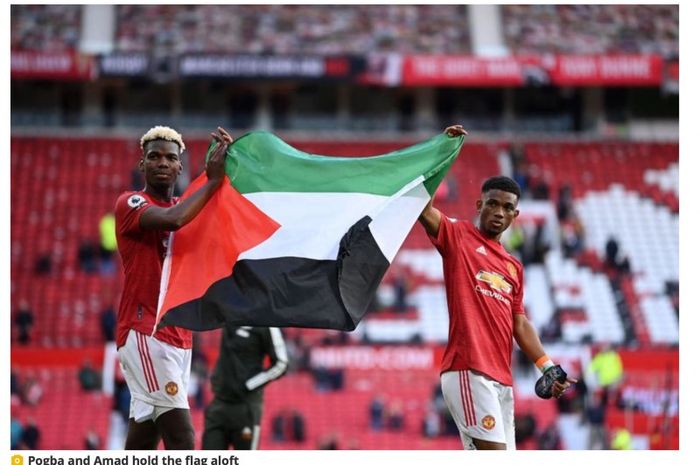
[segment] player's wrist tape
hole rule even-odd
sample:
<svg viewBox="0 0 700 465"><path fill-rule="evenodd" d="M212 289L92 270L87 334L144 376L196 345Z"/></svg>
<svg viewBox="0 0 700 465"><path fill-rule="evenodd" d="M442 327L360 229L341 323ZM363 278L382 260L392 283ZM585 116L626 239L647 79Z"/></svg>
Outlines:
<svg viewBox="0 0 700 465"><path fill-rule="evenodd" d="M551 360L549 356L545 354L537 360L535 364L536 364L537 368L543 373L547 371L551 367L555 366L554 362Z"/></svg>

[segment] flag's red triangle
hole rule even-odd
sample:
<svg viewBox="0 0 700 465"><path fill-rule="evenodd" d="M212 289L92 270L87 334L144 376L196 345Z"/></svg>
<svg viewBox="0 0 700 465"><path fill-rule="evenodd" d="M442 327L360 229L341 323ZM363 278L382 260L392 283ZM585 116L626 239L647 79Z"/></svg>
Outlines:
<svg viewBox="0 0 700 465"><path fill-rule="evenodd" d="M170 268L168 276L165 296L158 313L157 324L165 313L174 307L201 297L213 283L230 275L240 254L267 240L280 226L237 191L226 178L220 187L196 217L173 235L171 250ZM202 174L190 185L182 197L187 198L207 181L206 175Z"/></svg>

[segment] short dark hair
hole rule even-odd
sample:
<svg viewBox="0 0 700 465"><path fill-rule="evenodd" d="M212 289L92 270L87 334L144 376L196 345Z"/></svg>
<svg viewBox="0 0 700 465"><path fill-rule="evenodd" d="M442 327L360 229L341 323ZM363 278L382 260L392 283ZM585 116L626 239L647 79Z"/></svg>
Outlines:
<svg viewBox="0 0 700 465"><path fill-rule="evenodd" d="M516 195L519 200L521 194L521 190L517 182L510 178L506 176L494 176L485 180L481 188L481 192L485 193L493 189L499 190L512 193Z"/></svg>

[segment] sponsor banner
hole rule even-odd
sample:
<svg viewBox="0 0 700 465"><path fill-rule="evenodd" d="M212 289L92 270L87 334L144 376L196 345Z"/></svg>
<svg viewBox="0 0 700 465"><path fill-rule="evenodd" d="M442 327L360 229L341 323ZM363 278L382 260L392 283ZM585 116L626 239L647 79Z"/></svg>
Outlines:
<svg viewBox="0 0 700 465"><path fill-rule="evenodd" d="M663 88L666 92L675 93L679 93L679 61L670 61L665 63L664 71Z"/></svg>
<svg viewBox="0 0 700 465"><path fill-rule="evenodd" d="M410 55L403 57L401 84L408 86L515 86L552 84L562 86L591 86L596 85L647 86L661 85L664 63L660 55L565 55L515 56L496 58L484 58L469 56L444 56ZM672 76L675 68L671 66L668 71Z"/></svg>
<svg viewBox="0 0 700 465"><path fill-rule="evenodd" d="M151 63L150 57L144 53L114 53L116 54L103 55L99 57L98 62L99 73L101 77L142 77L148 74Z"/></svg>
<svg viewBox="0 0 700 465"><path fill-rule="evenodd" d="M549 70L552 82L557 85L581 86L592 85L652 86L661 84L662 78L663 59L658 55L561 55L556 57L553 67Z"/></svg>
<svg viewBox="0 0 700 465"><path fill-rule="evenodd" d="M364 60L353 57L293 56L259 55L201 54L191 54L180 57L178 73L183 77L251 78L260 79L348 79L362 71Z"/></svg>
<svg viewBox="0 0 700 465"><path fill-rule="evenodd" d="M350 346L346 347L316 347L311 349L310 362L312 367L330 369L343 368L361 370L425 370L439 368L442 354L437 348L431 347L405 346Z"/></svg>
<svg viewBox="0 0 700 465"><path fill-rule="evenodd" d="M404 57L402 84L409 86L427 86L431 85L454 86L470 85L475 86L518 86L526 83L525 74L528 65L527 60L513 57L495 58L481 58L466 56L411 55Z"/></svg>
<svg viewBox="0 0 700 465"><path fill-rule="evenodd" d="M94 57L70 52L49 53L22 51L11 51L11 79L44 79L87 80L92 77L94 65Z"/></svg>

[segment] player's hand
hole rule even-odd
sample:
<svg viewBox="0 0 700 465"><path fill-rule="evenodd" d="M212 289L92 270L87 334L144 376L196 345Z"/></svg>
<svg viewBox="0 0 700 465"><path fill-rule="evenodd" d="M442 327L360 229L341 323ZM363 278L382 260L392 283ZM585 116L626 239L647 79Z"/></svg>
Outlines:
<svg viewBox="0 0 700 465"><path fill-rule="evenodd" d="M222 128L218 127L216 132L212 132L211 135L217 142L206 164L206 172L208 180L215 182L220 182L225 175L225 161L227 148L233 141L232 137Z"/></svg>
<svg viewBox="0 0 700 465"><path fill-rule="evenodd" d="M552 397L558 398L566 392L570 386L577 383L577 379L571 379L567 377L564 382L555 381L552 387Z"/></svg>
<svg viewBox="0 0 700 465"><path fill-rule="evenodd" d="M447 127L444 131L444 133L451 137L455 137L460 135L464 136L468 135L468 132L464 129L462 125L454 125Z"/></svg>
<svg viewBox="0 0 700 465"><path fill-rule="evenodd" d="M560 365L555 365L544 372L542 376L537 381L535 388L536 394L543 399L548 399L552 397L559 398L571 385L576 383L578 381L569 377Z"/></svg>

